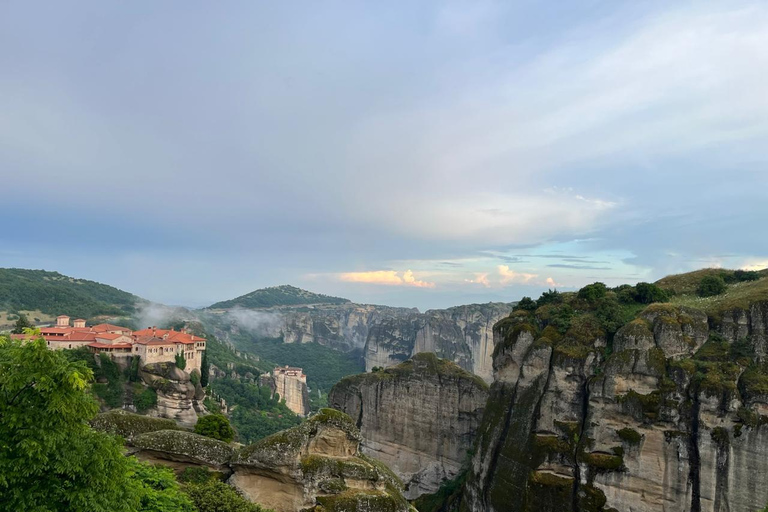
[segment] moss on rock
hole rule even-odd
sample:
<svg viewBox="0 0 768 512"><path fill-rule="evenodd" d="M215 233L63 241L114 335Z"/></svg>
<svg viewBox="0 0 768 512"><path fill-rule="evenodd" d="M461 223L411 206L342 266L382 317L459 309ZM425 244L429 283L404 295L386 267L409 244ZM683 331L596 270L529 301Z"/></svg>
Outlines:
<svg viewBox="0 0 768 512"><path fill-rule="evenodd" d="M117 435L129 440L138 435L163 430L185 430L177 425L175 421L169 419L155 418L129 413L121 410L117 410L99 414L91 420L91 425L94 429Z"/></svg>
<svg viewBox="0 0 768 512"><path fill-rule="evenodd" d="M233 456L235 450L227 443L189 432L173 430L163 430L139 435L133 438L131 444L138 448L160 454L165 454L174 461L178 458L212 466L223 466L229 463Z"/></svg>

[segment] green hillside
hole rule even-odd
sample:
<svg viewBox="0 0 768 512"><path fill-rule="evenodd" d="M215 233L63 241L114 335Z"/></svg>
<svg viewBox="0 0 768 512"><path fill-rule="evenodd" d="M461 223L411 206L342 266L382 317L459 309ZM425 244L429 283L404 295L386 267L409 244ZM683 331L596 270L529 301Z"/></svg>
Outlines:
<svg viewBox="0 0 768 512"><path fill-rule="evenodd" d="M9 316L4 313L15 314L21 312L33 312L32 316L44 321L61 314L88 319L102 315L117 316L130 316L135 310L135 305L143 299L113 287L92 281L68 277L57 272L11 268L13 269L0 269L0 311L4 312L1 322Z"/></svg>
<svg viewBox="0 0 768 512"><path fill-rule="evenodd" d="M208 307L208 309L225 309L237 307L250 308L262 308L278 306L308 305L311 304L342 304L351 302L347 299L319 294L288 285L282 285L257 290L231 300L218 302Z"/></svg>

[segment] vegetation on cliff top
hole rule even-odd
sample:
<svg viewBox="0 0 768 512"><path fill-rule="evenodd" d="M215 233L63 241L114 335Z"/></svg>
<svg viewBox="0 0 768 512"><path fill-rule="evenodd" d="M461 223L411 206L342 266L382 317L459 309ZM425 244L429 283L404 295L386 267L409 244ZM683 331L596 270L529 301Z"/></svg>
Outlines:
<svg viewBox="0 0 768 512"><path fill-rule="evenodd" d="M236 307L249 308L266 308L278 306L311 305L309 304L342 304L351 302L347 299L320 294L312 292L288 285L282 285L255 290L249 293L233 299L215 303L208 307L208 309L227 309Z"/></svg>
<svg viewBox="0 0 768 512"><path fill-rule="evenodd" d="M136 296L113 287L88 280L72 278L56 272L10 268L2 268L0 272L0 310L16 313L23 311L36 311L53 316L64 314L89 319L104 315L117 316L134 314L137 303L143 301Z"/></svg>
<svg viewBox="0 0 768 512"><path fill-rule="evenodd" d="M453 362L448 360L439 358L433 353L424 352L416 354L411 358L395 366L384 368L375 368L372 372L346 376L338 382L337 386L346 386L366 384L371 384L383 380L406 379L416 375L430 375L460 379L473 383L482 389L487 390L489 386L481 378L465 370Z"/></svg>

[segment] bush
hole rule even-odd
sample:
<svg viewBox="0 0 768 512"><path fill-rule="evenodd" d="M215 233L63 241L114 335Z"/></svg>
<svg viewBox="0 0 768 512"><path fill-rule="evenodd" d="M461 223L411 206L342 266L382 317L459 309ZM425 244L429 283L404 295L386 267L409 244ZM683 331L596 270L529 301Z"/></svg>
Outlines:
<svg viewBox="0 0 768 512"><path fill-rule="evenodd" d="M199 512L267 512L267 510L247 500L236 490L232 487L218 480L210 479L204 483L191 483L186 485L184 490L191 499Z"/></svg>
<svg viewBox="0 0 768 512"><path fill-rule="evenodd" d="M697 289L698 296L707 297L719 295L726 291L727 285L721 276L709 275L702 278Z"/></svg>
<svg viewBox="0 0 768 512"><path fill-rule="evenodd" d="M133 404L136 408L137 412L143 413L152 408L156 407L157 403L157 394L155 390L151 388L145 388L134 396Z"/></svg>
<svg viewBox="0 0 768 512"><path fill-rule="evenodd" d="M184 357L183 353L180 353L175 356L175 363L178 368L182 370L186 369L186 361Z"/></svg>
<svg viewBox="0 0 768 512"><path fill-rule="evenodd" d="M197 434L226 442L231 442L234 438L234 431L231 426L228 419L223 414L210 414L199 418L193 431Z"/></svg>
<svg viewBox="0 0 768 512"><path fill-rule="evenodd" d="M635 292L636 301L645 304L650 304L656 302L665 302L669 300L669 293L656 285L650 283L640 282L635 287Z"/></svg>
<svg viewBox="0 0 768 512"><path fill-rule="evenodd" d="M578 291L577 296L582 299L586 300L591 303L593 303L605 296L607 292L607 288L605 284L600 282L595 282L595 283L588 285L584 287Z"/></svg>
<svg viewBox="0 0 768 512"><path fill-rule="evenodd" d="M738 282L749 281L754 281L760 279L760 274L756 271L735 270L733 275L734 279Z"/></svg>
<svg viewBox="0 0 768 512"><path fill-rule="evenodd" d="M543 292L537 301L538 306L543 306L549 304L557 304L562 302L562 297L560 293L556 290L550 290Z"/></svg>
<svg viewBox="0 0 768 512"><path fill-rule="evenodd" d="M524 297L514 306L513 310L535 311L538 306L537 302L533 300L529 297Z"/></svg>

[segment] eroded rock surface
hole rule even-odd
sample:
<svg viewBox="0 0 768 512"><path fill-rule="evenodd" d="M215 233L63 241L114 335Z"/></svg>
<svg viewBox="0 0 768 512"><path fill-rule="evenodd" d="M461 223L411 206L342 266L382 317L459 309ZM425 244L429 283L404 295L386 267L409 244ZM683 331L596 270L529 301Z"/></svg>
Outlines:
<svg viewBox="0 0 768 512"><path fill-rule="evenodd" d="M281 512L296 512L306 510L332 510L405 512L410 508L401 491L401 482L386 466L361 454L359 450L361 436L350 417L343 413L330 409L324 409L300 425L266 438L241 450L231 462L234 473L229 481L251 500Z"/></svg>
<svg viewBox="0 0 768 512"><path fill-rule="evenodd" d="M508 511L732 512L761 510L768 502L768 371L765 361L768 303L763 301L710 317L700 311L668 304L653 304L615 334L611 349L606 335L590 315L577 316L566 332L559 332L545 308L534 312L517 311L495 326L494 379L462 500L466 510L479 512Z"/></svg>
<svg viewBox="0 0 768 512"><path fill-rule="evenodd" d="M329 396L329 405L346 413L355 420L363 437L362 452L383 462L405 482L407 498L413 499L421 495L436 492L442 482L457 475L473 442L488 395L488 387L482 380L450 362L438 359L434 354L422 353L394 367L375 372L347 377L334 386Z"/></svg>
<svg viewBox="0 0 768 512"><path fill-rule="evenodd" d="M203 391L199 384L195 386L190 380L190 376L171 363L154 363L143 366L140 370L140 376L143 382L157 391L157 406L146 413L151 416L171 419L185 427L193 427L197 421L199 413L206 412L201 402L204 397Z"/></svg>

